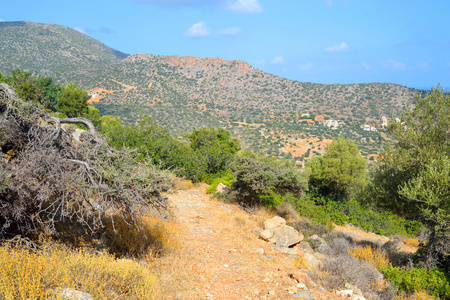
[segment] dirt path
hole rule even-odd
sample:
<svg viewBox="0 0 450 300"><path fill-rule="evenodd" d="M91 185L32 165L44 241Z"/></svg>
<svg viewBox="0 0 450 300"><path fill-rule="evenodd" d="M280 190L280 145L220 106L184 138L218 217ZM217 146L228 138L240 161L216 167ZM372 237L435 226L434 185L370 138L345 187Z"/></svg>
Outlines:
<svg viewBox="0 0 450 300"><path fill-rule="evenodd" d="M191 284L191 293L177 293L176 298L185 299L294 299L292 295L288 293L288 289L295 292L297 288L297 282L289 277L289 271L294 268L294 258L276 251L267 243L258 238L256 221L236 206L214 200L204 193L207 186L203 185L186 191L179 191L175 194L169 195L169 199L182 231L182 239L189 251L185 264L178 266L190 274ZM314 299L332 299L330 298L314 294L314 291L310 291Z"/></svg>

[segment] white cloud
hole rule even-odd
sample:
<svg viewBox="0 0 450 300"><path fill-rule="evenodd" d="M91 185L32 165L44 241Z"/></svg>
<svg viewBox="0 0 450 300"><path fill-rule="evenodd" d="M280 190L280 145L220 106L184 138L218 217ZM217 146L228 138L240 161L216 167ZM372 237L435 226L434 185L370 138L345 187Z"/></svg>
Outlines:
<svg viewBox="0 0 450 300"><path fill-rule="evenodd" d="M256 62L257 65L262 66L266 64L266 61L263 59L259 60Z"/></svg>
<svg viewBox="0 0 450 300"><path fill-rule="evenodd" d="M361 65L366 69L364 70L369 71L371 67L370 65L363 61L362 60Z"/></svg>
<svg viewBox="0 0 450 300"><path fill-rule="evenodd" d="M333 1L331 0L326 0L325 3L326 5L330 7L333 6Z"/></svg>
<svg viewBox="0 0 450 300"><path fill-rule="evenodd" d="M81 33L86 34L86 33L83 29L79 27L77 27L73 28L77 31L79 31Z"/></svg>
<svg viewBox="0 0 450 300"><path fill-rule="evenodd" d="M401 62L397 61L393 59L391 59L384 61L382 64L383 66L396 69L399 70L407 70L407 68L405 64Z"/></svg>
<svg viewBox="0 0 450 300"><path fill-rule="evenodd" d="M0 19L0 22L4 22L6 20Z"/></svg>
<svg viewBox="0 0 450 300"><path fill-rule="evenodd" d="M201 21L201 22L194 24L187 30L186 35L189 37L205 37L209 35L210 35L211 31L209 27L208 28L205 22Z"/></svg>
<svg viewBox="0 0 450 300"><path fill-rule="evenodd" d="M271 64L284 64L285 62L284 58L281 56L277 56L273 58L271 62Z"/></svg>
<svg viewBox="0 0 450 300"><path fill-rule="evenodd" d="M259 3L258 0L234 0L234 1L228 4L227 8L231 10L243 13L249 13L253 14L260 13L264 10L263 9Z"/></svg>
<svg viewBox="0 0 450 300"><path fill-rule="evenodd" d="M340 52L345 51L349 46L344 42L339 43L341 44L334 45L329 47L325 49L325 52Z"/></svg>
<svg viewBox="0 0 450 300"><path fill-rule="evenodd" d="M305 64L299 66L302 71L306 71L312 69L313 65L313 63L311 62L309 62Z"/></svg>
<svg viewBox="0 0 450 300"><path fill-rule="evenodd" d="M241 28L237 27L227 27L229 28L225 28L218 31L218 34L225 35L235 35L242 31Z"/></svg>

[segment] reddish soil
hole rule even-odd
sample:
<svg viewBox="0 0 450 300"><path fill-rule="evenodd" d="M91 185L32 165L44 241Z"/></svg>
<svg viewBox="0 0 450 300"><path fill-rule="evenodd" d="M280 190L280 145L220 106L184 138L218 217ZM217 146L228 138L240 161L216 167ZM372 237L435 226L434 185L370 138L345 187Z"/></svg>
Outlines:
<svg viewBox="0 0 450 300"><path fill-rule="evenodd" d="M210 196L205 194L206 185L201 185L195 188L169 195L169 200L172 205L182 231L182 237L186 247L190 250L184 266L177 266L181 268L188 268L188 272L195 280L190 290L179 294L176 298L188 299L302 299L293 297L288 292L288 288L296 288L297 282L289 276L289 272L294 269L294 258L276 251L266 242L258 238L256 220L249 214L232 204L226 204L210 198ZM346 299L329 292L323 292L319 290L309 290L313 299ZM259 254L254 250L258 248L264 249L264 254Z"/></svg>

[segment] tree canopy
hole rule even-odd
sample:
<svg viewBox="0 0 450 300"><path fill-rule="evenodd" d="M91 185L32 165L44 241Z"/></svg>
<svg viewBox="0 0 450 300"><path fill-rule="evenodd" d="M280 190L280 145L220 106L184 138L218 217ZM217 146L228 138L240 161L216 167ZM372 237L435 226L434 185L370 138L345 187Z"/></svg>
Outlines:
<svg viewBox="0 0 450 300"><path fill-rule="evenodd" d="M316 156L306 163L306 166L311 169L310 180L311 186L317 188L320 194L333 196L336 200L343 197L348 196L359 186L364 185L367 177L366 172L366 159L360 156L358 148L354 142L347 140L340 135L337 140L334 141L327 147L324 155Z"/></svg>
<svg viewBox="0 0 450 300"><path fill-rule="evenodd" d="M382 152L373 176L372 197L379 206L383 206L401 214L420 221L426 225L430 232L427 248L427 261L429 265L436 264L440 254L450 253L450 95L445 93L441 86L436 87L424 97L417 96L414 103L415 107L404 112L400 121L391 123L388 128L398 141L393 147L388 147Z"/></svg>
<svg viewBox="0 0 450 300"><path fill-rule="evenodd" d="M88 113L88 105L87 101L88 99L88 95L86 91L80 88L74 83L70 83L61 87L61 89L57 95L57 100L56 109L61 112L65 113L69 117L73 117L82 116Z"/></svg>

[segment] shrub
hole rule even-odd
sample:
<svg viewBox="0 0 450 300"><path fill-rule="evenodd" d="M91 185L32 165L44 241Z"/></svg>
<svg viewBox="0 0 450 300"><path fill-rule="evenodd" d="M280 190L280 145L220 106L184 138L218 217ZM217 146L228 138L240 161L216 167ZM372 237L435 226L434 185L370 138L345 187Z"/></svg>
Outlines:
<svg viewBox="0 0 450 300"><path fill-rule="evenodd" d="M206 189L206 194L214 194L219 183L222 183L227 186L230 187L232 186L232 183L235 178L231 173L229 170L228 170L224 176L214 179L210 186Z"/></svg>
<svg viewBox="0 0 450 300"><path fill-rule="evenodd" d="M166 203L160 193L171 187L172 179L168 172L162 171L145 161L137 163L126 148L119 151L110 148L101 136L96 135L94 130L81 136L81 143L73 144L71 136L61 129L60 119L52 117L29 102L25 102L4 92L5 88L1 85L0 94L0 152L5 153L12 151L17 154L7 161L0 160L0 190L0 234L13 235L19 234L30 236L40 232L49 232L57 237L64 233L57 230L68 226L56 226L61 223L82 227L85 232L94 233L105 225L103 221L112 215L128 217L133 224L138 225L137 214L142 210L151 207L156 210L164 210ZM88 124L92 125L89 121L82 119Z"/></svg>
<svg viewBox="0 0 450 300"><path fill-rule="evenodd" d="M160 299L160 295L158 295L157 278L146 266L130 260L117 260L111 255L104 253L94 255L82 250L72 251L62 246L58 246L32 254L28 250L8 249L0 246L0 299L48 299L53 297L58 287L71 288L88 293L95 299L129 298L134 299Z"/></svg>
<svg viewBox="0 0 450 300"><path fill-rule="evenodd" d="M385 275L386 279L403 292L409 293L413 293L417 291L427 291L430 295L439 297L442 299L450 299L450 282L443 271L437 268L432 268L428 270L420 268L414 268L410 270L403 269L398 267L393 267L390 263L388 266L380 267L380 271Z"/></svg>
<svg viewBox="0 0 450 300"><path fill-rule="evenodd" d="M265 157L259 154L244 150L236 155L236 157L230 168L232 173L236 178L233 184L232 188L237 201L247 206L251 205L264 203L273 206L278 206L280 200L280 196L284 196L291 194L299 197L303 195L307 188L307 174L297 169L295 165L292 161L282 160L277 160L273 158Z"/></svg>

